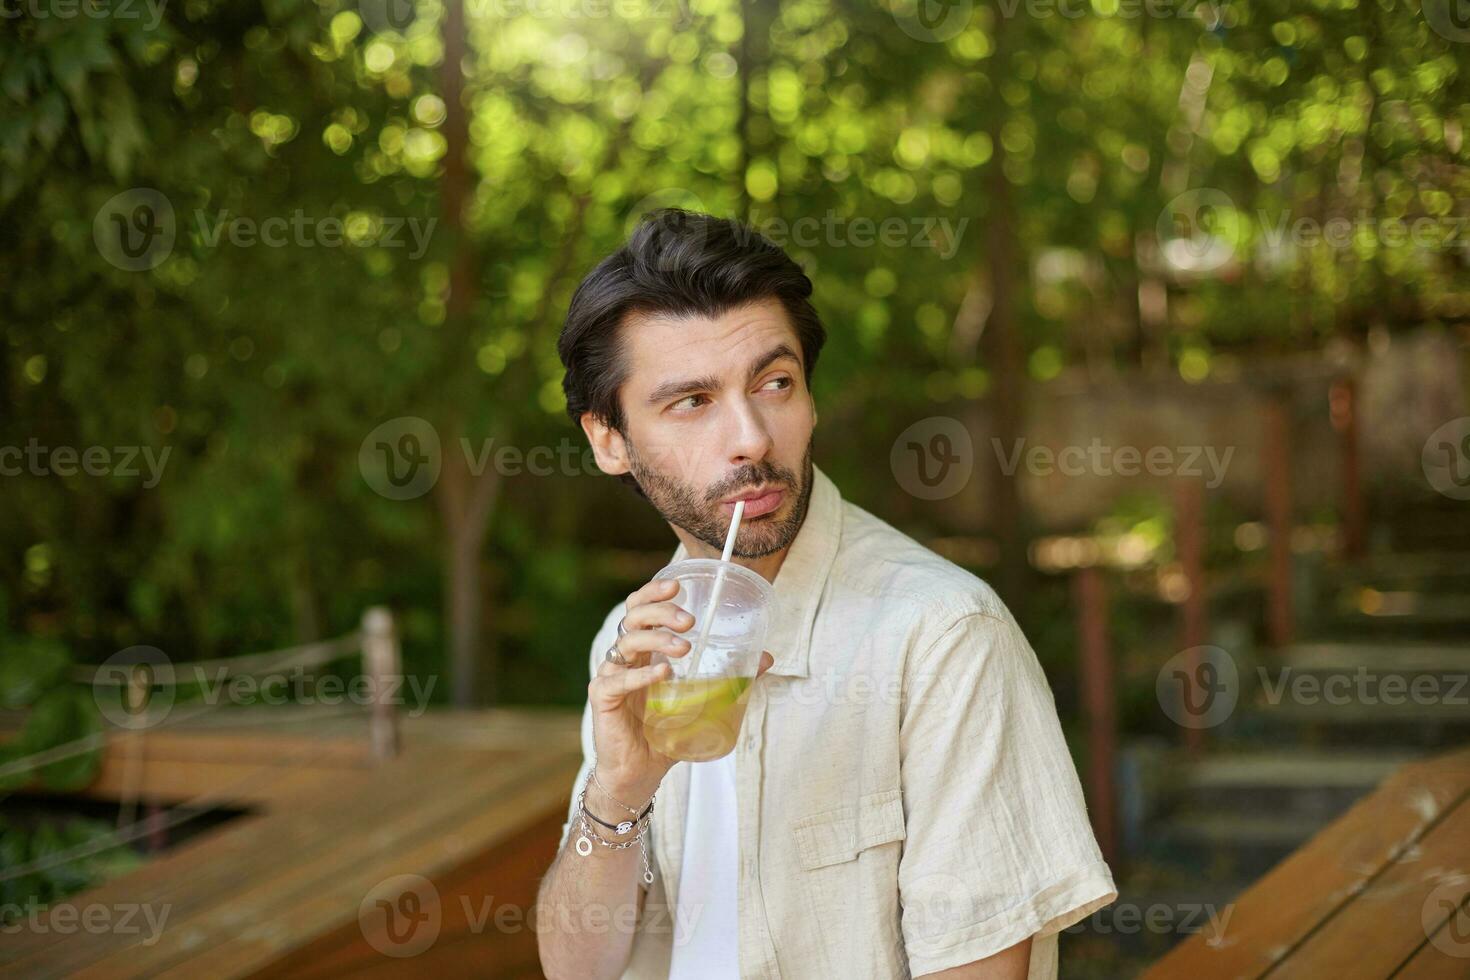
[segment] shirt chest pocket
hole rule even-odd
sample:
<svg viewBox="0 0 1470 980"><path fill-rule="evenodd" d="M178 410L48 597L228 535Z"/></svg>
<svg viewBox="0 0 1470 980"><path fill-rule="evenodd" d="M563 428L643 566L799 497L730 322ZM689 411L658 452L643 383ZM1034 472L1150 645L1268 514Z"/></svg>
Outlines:
<svg viewBox="0 0 1470 980"><path fill-rule="evenodd" d="M893 789L861 796L854 805L822 811L798 818L791 824L801 868L809 871L854 860L864 850L880 845L904 840L906 833L900 790Z"/></svg>

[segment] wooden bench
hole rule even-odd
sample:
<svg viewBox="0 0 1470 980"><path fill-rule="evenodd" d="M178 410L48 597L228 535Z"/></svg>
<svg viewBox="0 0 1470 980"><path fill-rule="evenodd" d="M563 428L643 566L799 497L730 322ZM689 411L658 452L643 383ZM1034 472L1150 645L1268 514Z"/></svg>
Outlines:
<svg viewBox="0 0 1470 980"><path fill-rule="evenodd" d="M1341 977L1410 980L1466 980L1470 971L1470 748L1404 766L1238 898L1222 934L1198 933L1176 947L1144 975L1147 980L1186 980Z"/></svg>
<svg viewBox="0 0 1470 980"><path fill-rule="evenodd" d="M360 977L539 976L535 934L524 924L542 875L554 855L580 756L576 713L527 711L434 712L401 719L402 750L392 759L376 764L366 752L366 718L338 718L314 727L304 709L276 708L269 724L244 707L143 738L140 764L134 735L120 732L107 746L102 772L89 795L106 796L128 780L146 801L199 800L244 807L250 812L156 857L139 869L46 910L42 924L61 911L81 922L88 908L149 907L168 916L151 944L148 931L25 928L0 940L0 977ZM432 915L438 931L427 946L406 957L383 951L383 913L370 913L379 899L392 908ZM420 879L429 883L411 907L401 901ZM517 911L496 921L486 916L506 907Z"/></svg>

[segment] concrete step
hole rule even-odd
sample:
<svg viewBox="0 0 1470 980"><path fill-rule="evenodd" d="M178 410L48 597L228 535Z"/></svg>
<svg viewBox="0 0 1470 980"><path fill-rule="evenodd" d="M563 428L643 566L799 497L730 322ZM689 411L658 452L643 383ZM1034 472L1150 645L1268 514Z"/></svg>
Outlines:
<svg viewBox="0 0 1470 980"><path fill-rule="evenodd" d="M1413 590L1429 592L1449 591L1463 593L1470 591L1470 556L1464 551L1446 551L1396 553L1370 556L1351 564L1327 570L1328 580L1349 588L1373 588L1385 591Z"/></svg>
<svg viewBox="0 0 1470 980"><path fill-rule="evenodd" d="M1184 763L1182 777L1172 795L1176 807L1195 810L1227 820L1242 819L1244 827L1252 818L1263 817L1269 821L1300 817L1311 822L1329 819L1371 790L1403 764L1423 755L1411 749L1329 750L1283 746L1242 752L1230 751L1205 756L1194 764Z"/></svg>
<svg viewBox="0 0 1470 980"><path fill-rule="evenodd" d="M1154 776L1147 784L1152 800L1130 801L1130 823L1125 833L1132 852L1156 863L1250 880L1262 874L1403 765L1425 753L1411 749L1360 749L1334 750L1281 746L1239 751L1218 751L1193 761L1181 753L1153 757Z"/></svg>
<svg viewBox="0 0 1470 980"><path fill-rule="evenodd" d="M1366 620L1411 625L1437 624L1441 623L1470 624L1470 592L1439 592L1411 589L1385 590L1364 586L1339 594L1337 605L1343 615L1360 616Z"/></svg>
<svg viewBox="0 0 1470 980"><path fill-rule="evenodd" d="M1212 879L1220 878L1253 880L1259 878L1307 841L1329 821L1317 818L1271 814L1226 814L1186 808L1159 822L1151 829L1146 854L1148 859L1198 871Z"/></svg>
<svg viewBox="0 0 1470 980"><path fill-rule="evenodd" d="M1431 746L1470 735L1470 645L1462 643L1401 643L1382 641L1301 643L1264 653L1241 672L1241 699L1232 722L1232 734L1252 742L1267 738L1338 744L1362 743L1368 728L1389 747L1398 743L1410 747Z"/></svg>
<svg viewBox="0 0 1470 980"><path fill-rule="evenodd" d="M1351 613L1328 613L1310 622L1310 628L1314 638L1323 642L1367 642L1385 644L1401 642L1417 643L1424 642L1453 644L1470 635L1470 616L1463 621L1447 617L1433 618L1412 615L1397 617L1373 616Z"/></svg>
<svg viewBox="0 0 1470 980"><path fill-rule="evenodd" d="M1175 869L1134 865L1126 879L1118 880L1119 900L1064 931L1063 942L1085 949L1092 944L1106 948L1110 953L1143 957L1136 969L1127 969L1124 964L1112 964L1116 968L1082 975L1111 979L1136 975L1143 964L1155 960L1176 943L1198 933L1228 937L1235 899L1249 887L1250 879L1225 877L1217 879L1194 872L1182 873Z"/></svg>
<svg viewBox="0 0 1470 980"><path fill-rule="evenodd" d="M1470 671L1470 642L1432 643L1388 642L1304 642L1263 653L1262 662L1269 671L1274 667L1288 667L1297 672L1354 672L1362 670L1380 673L1409 674L1428 674L1463 673Z"/></svg>

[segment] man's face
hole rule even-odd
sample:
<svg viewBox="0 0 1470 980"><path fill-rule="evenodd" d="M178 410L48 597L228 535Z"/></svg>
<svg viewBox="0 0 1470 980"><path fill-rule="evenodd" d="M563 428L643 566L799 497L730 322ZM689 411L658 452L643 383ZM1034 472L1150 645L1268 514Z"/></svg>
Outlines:
<svg viewBox="0 0 1470 980"><path fill-rule="evenodd" d="M623 326L622 343L630 374L620 393L627 427L626 438L608 432L604 443L615 467L608 472L631 472L662 518L713 548L721 550L734 512L733 500L755 490L780 492L775 509L758 514L759 505L748 499L733 555L755 559L780 551L794 540L806 513L812 484L811 447L816 415L805 381L799 341L780 302L771 298L737 308L717 317L631 317Z"/></svg>

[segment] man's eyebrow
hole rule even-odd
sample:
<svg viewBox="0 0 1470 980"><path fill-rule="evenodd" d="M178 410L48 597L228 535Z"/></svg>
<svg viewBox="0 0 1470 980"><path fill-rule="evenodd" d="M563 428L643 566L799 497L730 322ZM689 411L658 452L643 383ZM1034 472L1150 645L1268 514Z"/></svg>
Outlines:
<svg viewBox="0 0 1470 980"><path fill-rule="evenodd" d="M720 379L712 375L685 380L665 382L657 386L647 399L649 405L657 405L675 397L704 391L719 390L722 386ZM768 351L752 363L747 375L747 383L754 380L759 374L777 360L788 357L799 362L799 358L788 344L782 342Z"/></svg>

